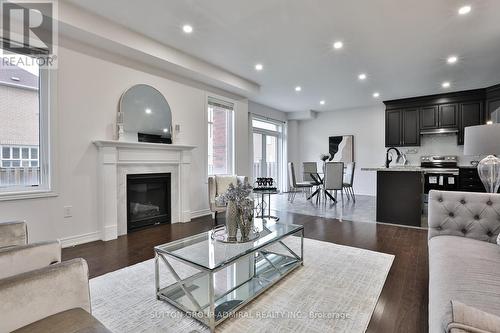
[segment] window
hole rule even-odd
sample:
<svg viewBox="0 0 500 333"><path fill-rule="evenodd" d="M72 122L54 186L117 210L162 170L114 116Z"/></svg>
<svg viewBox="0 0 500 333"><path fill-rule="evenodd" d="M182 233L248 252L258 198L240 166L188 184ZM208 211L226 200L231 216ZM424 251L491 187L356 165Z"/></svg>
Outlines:
<svg viewBox="0 0 500 333"><path fill-rule="evenodd" d="M208 100L208 175L227 174L233 174L233 151L234 141L233 128L234 104L222 100L209 97Z"/></svg>
<svg viewBox="0 0 500 333"><path fill-rule="evenodd" d="M46 192L50 191L49 176L49 138L48 125L49 117L48 113L49 93L49 71L38 67L37 62L30 57L18 54L3 54L0 49L0 55L11 61L0 61L0 199L13 194L28 194L33 191L41 191Z"/></svg>
<svg viewBox="0 0 500 333"><path fill-rule="evenodd" d="M2 146L1 150L0 161L0 168L4 168L21 167L25 168L28 167L38 167L39 163L38 158L38 147L14 147Z"/></svg>

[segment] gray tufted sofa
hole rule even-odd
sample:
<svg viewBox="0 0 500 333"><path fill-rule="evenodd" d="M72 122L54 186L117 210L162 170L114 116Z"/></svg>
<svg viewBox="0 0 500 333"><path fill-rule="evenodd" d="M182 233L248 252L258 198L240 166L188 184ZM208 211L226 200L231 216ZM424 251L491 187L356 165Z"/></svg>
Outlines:
<svg viewBox="0 0 500 333"><path fill-rule="evenodd" d="M500 317L500 247L496 243L496 239L500 231L500 194L432 191L429 194L429 231L428 236L429 258L429 333L446 332L449 325L453 320L451 309L451 300L459 302ZM463 330L463 332L472 332L472 330Z"/></svg>

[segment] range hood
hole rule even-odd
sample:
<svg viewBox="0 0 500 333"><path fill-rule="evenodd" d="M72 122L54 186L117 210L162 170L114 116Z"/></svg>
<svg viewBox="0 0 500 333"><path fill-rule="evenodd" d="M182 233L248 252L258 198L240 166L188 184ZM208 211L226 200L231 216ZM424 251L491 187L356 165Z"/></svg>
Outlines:
<svg viewBox="0 0 500 333"><path fill-rule="evenodd" d="M420 133L422 135L443 134L454 133L458 133L458 129L456 128L437 128L439 129L435 129L421 130Z"/></svg>

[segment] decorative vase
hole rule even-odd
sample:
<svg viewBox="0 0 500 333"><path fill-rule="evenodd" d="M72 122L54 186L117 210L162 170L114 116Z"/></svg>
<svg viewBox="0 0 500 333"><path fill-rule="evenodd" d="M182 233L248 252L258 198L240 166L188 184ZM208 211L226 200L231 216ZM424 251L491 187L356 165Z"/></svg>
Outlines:
<svg viewBox="0 0 500 333"><path fill-rule="evenodd" d="M227 202L226 213L226 231L228 235L228 241L235 241L237 240L238 222L241 218L241 215L235 201L231 200Z"/></svg>
<svg viewBox="0 0 500 333"><path fill-rule="evenodd" d="M248 241L249 239L250 232L251 232L253 228L254 206L254 201L250 199L248 200L247 200L245 205L243 206L242 213L239 220L239 227L241 235L241 241Z"/></svg>

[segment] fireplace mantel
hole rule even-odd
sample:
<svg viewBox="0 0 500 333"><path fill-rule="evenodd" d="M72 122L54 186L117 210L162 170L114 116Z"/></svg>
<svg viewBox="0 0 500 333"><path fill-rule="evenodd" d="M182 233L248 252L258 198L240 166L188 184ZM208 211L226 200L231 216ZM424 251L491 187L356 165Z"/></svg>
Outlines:
<svg viewBox="0 0 500 333"><path fill-rule="evenodd" d="M190 179L191 151L197 147L191 145L165 144L117 141L113 140L99 140L93 142L99 151L99 184L98 197L99 225L101 232L101 239L105 241L115 239L120 235L127 233L126 196L126 178L127 174L157 173L162 172L171 174L172 202L172 223L187 222L191 220L190 199Z"/></svg>

